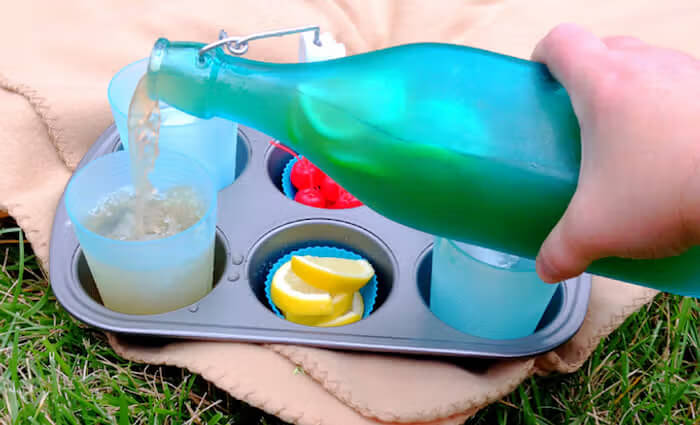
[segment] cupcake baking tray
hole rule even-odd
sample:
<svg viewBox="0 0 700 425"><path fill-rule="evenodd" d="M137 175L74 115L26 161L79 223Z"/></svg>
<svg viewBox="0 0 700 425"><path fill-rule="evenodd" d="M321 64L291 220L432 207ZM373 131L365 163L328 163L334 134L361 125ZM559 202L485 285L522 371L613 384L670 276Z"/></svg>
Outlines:
<svg viewBox="0 0 700 425"><path fill-rule="evenodd" d="M57 299L69 313L85 323L107 331L153 338L178 338L237 341L260 343L288 343L341 349L399 353L490 358L508 358L532 355L548 351L566 342L581 327L587 308L591 286L590 276L585 274L560 285L534 333L524 338L505 340L490 340L463 333L441 322L429 309L432 236L398 224L378 214L366 206L342 210L318 209L300 204L284 196L281 189L281 178L284 167L292 157L287 153L269 144L270 137L250 128L239 126L235 182L219 192L216 246L213 289L208 295L192 305L166 313L150 315L130 315L114 312L103 306L61 197L55 214L50 247L50 281ZM274 263L292 251L313 246L335 247L356 253L367 259L375 268L378 286L373 312L362 320L345 326L326 328L299 325L285 320L274 313L265 294L265 280ZM79 167L100 156L121 148L118 132L113 125L102 134L82 160Z"/></svg>

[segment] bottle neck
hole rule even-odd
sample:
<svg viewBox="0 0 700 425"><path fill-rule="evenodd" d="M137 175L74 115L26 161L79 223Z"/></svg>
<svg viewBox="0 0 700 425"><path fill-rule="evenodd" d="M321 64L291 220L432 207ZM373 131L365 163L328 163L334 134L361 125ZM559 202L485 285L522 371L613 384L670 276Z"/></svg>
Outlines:
<svg viewBox="0 0 700 425"><path fill-rule="evenodd" d="M304 64L278 64L258 62L227 55L220 49L212 50L200 55L201 43L173 42L161 39L156 44L151 54L148 73L150 96L200 118L222 117L256 129L273 137L284 139L287 133L288 111L299 80L299 67L304 68Z"/></svg>
<svg viewBox="0 0 700 425"><path fill-rule="evenodd" d="M208 106L212 115L224 118L258 130L276 139L286 140L289 132L289 115L294 99L296 85L298 80L295 65L265 63L227 56L220 64L219 68L212 73Z"/></svg>

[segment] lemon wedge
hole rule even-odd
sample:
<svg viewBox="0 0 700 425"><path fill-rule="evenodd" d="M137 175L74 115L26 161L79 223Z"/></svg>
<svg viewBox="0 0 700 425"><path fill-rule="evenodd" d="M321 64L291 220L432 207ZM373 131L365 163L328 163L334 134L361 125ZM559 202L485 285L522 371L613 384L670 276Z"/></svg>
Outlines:
<svg viewBox="0 0 700 425"><path fill-rule="evenodd" d="M358 290L362 287L373 277L375 273L373 268L369 262L363 259L347 259L331 257L297 256L292 256L291 263L291 267L294 273L310 285L321 290L327 291L333 294L344 292L352 293Z"/></svg>
<svg viewBox="0 0 700 425"><path fill-rule="evenodd" d="M273 302L277 307L285 312L300 315L330 315L333 311L333 300L331 294L310 285L303 280L292 271L291 262L287 261L275 273L273 277L270 289L270 295Z"/></svg>
<svg viewBox="0 0 700 425"><path fill-rule="evenodd" d="M322 322L320 322L315 326L324 327L331 327L347 325L361 320L364 310L364 304L363 299L359 292L355 292L353 295L352 309L346 313L334 319Z"/></svg>
<svg viewBox="0 0 700 425"><path fill-rule="evenodd" d="M332 296L332 313L325 315L317 315L313 316L307 315L300 315L284 311L285 318L290 321L299 324L310 326L315 326L321 323L330 321L350 311L353 301L353 294L349 293L340 293Z"/></svg>

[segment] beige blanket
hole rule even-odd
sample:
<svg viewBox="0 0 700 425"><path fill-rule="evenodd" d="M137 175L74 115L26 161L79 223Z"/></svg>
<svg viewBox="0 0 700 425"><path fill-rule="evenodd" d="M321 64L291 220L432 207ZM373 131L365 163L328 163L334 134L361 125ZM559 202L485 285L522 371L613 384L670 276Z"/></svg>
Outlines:
<svg viewBox="0 0 700 425"><path fill-rule="evenodd" d="M112 122L106 94L109 79L121 66L148 55L153 42L161 35L174 40L214 41L221 27L233 35L300 25L318 24L345 44L350 54L407 42L430 41L461 43L527 58L537 41L556 23L573 20L601 35L626 34L699 55L700 2L696 0L488 0L427 2L423 0L307 0L249 0L200 2L131 0L54 2L24 1L4 3L0 16L0 204L22 227L43 265L47 267L51 224L58 199L74 167L96 139ZM364 424L382 422L459 424L478 409L506 395L529 375L577 370L602 338L656 294L651 290L596 278L585 324L571 341L554 351L538 357L496 363L481 375L438 360L417 360L364 353L352 354L294 346L199 342L176 342L160 348L144 348L111 334L110 343L123 357L149 363L177 365L195 371L234 396L289 421L302 424ZM296 61L298 39L290 37L257 42L252 46L248 57L272 61ZM296 365L303 367L307 374L293 374Z"/></svg>

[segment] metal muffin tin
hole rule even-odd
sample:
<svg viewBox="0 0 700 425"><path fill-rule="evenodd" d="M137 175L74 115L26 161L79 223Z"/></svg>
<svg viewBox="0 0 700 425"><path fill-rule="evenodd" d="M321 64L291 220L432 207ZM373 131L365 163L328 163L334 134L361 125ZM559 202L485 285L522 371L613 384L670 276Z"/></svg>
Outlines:
<svg viewBox="0 0 700 425"><path fill-rule="evenodd" d="M463 333L441 322L429 309L432 236L398 224L376 213L366 206L343 210L318 209L299 204L285 197L281 190L281 171L292 156L268 144L270 137L250 128L239 126L238 137L237 177L234 183L219 192L214 288L207 296L192 305L167 313L152 315L126 315L109 310L103 306L61 198L54 219L50 250L50 274L52 288L58 300L68 312L83 322L104 330L152 339L175 338L238 341L258 343L288 343L340 349L481 358L508 358L534 355L551 350L567 341L580 327L586 314L591 285L590 276L585 274L560 285L535 332L527 337L508 340L490 340ZM334 246L354 251L368 259L376 270L379 286L375 309L369 317L353 324L332 328L309 327L289 322L275 315L267 303L264 292L266 274L277 259L295 249L315 245ZM79 167L100 156L121 148L118 132L112 125L101 136L81 161Z"/></svg>

